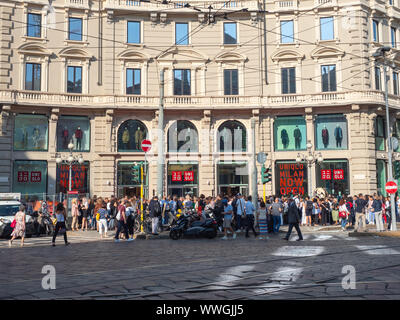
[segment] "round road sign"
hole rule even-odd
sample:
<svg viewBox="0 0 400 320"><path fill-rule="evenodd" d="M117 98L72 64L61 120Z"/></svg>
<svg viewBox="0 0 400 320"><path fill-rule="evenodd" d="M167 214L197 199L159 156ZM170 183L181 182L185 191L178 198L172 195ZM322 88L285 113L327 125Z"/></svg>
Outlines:
<svg viewBox="0 0 400 320"><path fill-rule="evenodd" d="M141 144L141 147L144 152L146 152L150 151L152 145L150 140L143 140Z"/></svg>
<svg viewBox="0 0 400 320"><path fill-rule="evenodd" d="M388 181L385 186L385 189L387 193L391 194L396 193L398 189L397 184L395 181Z"/></svg>
<svg viewBox="0 0 400 320"><path fill-rule="evenodd" d="M258 163L263 164L264 164L267 158L267 155L265 153L261 152L257 154L257 159Z"/></svg>

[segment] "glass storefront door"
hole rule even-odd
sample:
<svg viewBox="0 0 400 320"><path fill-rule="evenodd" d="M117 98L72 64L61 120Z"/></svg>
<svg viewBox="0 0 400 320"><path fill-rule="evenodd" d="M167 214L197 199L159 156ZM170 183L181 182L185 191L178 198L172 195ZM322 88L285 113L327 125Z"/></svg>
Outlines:
<svg viewBox="0 0 400 320"><path fill-rule="evenodd" d="M184 196L188 194L192 196L198 196L198 162L169 162L168 165L168 174L167 178L168 190L168 195L174 196L175 195L179 197Z"/></svg>
<svg viewBox="0 0 400 320"><path fill-rule="evenodd" d="M377 180L377 191L378 195L381 195L386 196L385 183L386 185L386 164L384 160L377 160L376 164Z"/></svg>
<svg viewBox="0 0 400 320"><path fill-rule="evenodd" d="M249 192L248 185L248 174L249 174L247 162L228 162L222 161L217 164L217 172L218 182L217 180L218 188L218 192L224 195L233 196L239 193L247 196Z"/></svg>
<svg viewBox="0 0 400 320"><path fill-rule="evenodd" d="M316 179L317 187L323 188L330 194L337 196L347 195L350 193L349 184L349 180L348 161L344 159L342 160L327 160L320 164L316 164Z"/></svg>

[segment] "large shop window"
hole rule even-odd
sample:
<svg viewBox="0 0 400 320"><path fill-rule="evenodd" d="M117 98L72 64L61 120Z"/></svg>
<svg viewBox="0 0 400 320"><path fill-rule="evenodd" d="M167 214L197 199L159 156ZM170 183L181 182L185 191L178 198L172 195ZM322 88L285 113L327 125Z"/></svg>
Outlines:
<svg viewBox="0 0 400 320"><path fill-rule="evenodd" d="M378 116L375 121L375 136L376 150L381 151L385 151L385 137L386 137L385 133L386 127L385 129L386 124L384 119L382 116Z"/></svg>
<svg viewBox="0 0 400 320"><path fill-rule="evenodd" d="M141 145L142 141L147 138L147 134L148 135L146 126L141 122L137 120L128 120L121 124L118 130L118 152L142 152Z"/></svg>
<svg viewBox="0 0 400 320"><path fill-rule="evenodd" d="M305 120L303 116L289 116L287 117L277 117L274 123L274 139L275 151L282 151L305 150L306 148L306 124Z"/></svg>
<svg viewBox="0 0 400 320"><path fill-rule="evenodd" d="M308 184L307 177L307 166L302 163L299 164L295 162L291 161L276 161L275 166L276 196L289 196L296 195L305 196L307 193L307 188Z"/></svg>
<svg viewBox="0 0 400 320"><path fill-rule="evenodd" d="M400 119L397 119L394 124L393 130L393 134L396 138L400 139ZM400 148L400 147L396 147L398 148L393 150L396 152L398 152Z"/></svg>
<svg viewBox="0 0 400 320"><path fill-rule="evenodd" d="M90 150L90 122L87 117L73 116L60 116L57 126L57 151L62 152L69 151L68 146L69 143L72 142L74 146L72 151L84 151L86 152Z"/></svg>
<svg viewBox="0 0 400 320"><path fill-rule="evenodd" d="M198 152L198 134L197 130L194 125L190 121L184 120L176 120L170 127L168 131L168 152Z"/></svg>
<svg viewBox="0 0 400 320"><path fill-rule="evenodd" d="M327 160L320 164L316 164L316 182L318 188L323 188L330 194L337 196L346 195L350 193L349 184L349 177L348 160Z"/></svg>
<svg viewBox="0 0 400 320"><path fill-rule="evenodd" d="M243 124L237 121L226 121L219 127L218 131L217 148L219 152L246 152L247 148L246 129Z"/></svg>
<svg viewBox="0 0 400 320"><path fill-rule="evenodd" d="M14 135L14 151L47 151L48 147L48 118L43 115L31 115L19 114L15 116Z"/></svg>
<svg viewBox="0 0 400 320"><path fill-rule="evenodd" d="M140 196L142 182L143 183L143 191L144 197L148 198L148 179L147 175L148 169L148 164L143 161L131 162L122 162L118 162L117 169L117 177L118 193L118 197L130 196L128 197L136 196L138 199ZM143 182L141 175L141 171L143 171Z"/></svg>
<svg viewBox="0 0 400 320"><path fill-rule="evenodd" d="M339 114L335 114L331 115L318 115L315 122L316 126L315 134L316 136L316 150L331 150L346 149L348 148L347 137L347 125L346 116Z"/></svg>
<svg viewBox="0 0 400 320"><path fill-rule="evenodd" d="M199 182L198 173L198 162L178 162L176 163L168 163L168 194L175 195L179 197L188 194L198 196L198 180Z"/></svg>
<svg viewBox="0 0 400 320"><path fill-rule="evenodd" d="M71 191L78 191L79 194L85 194L89 193L89 187L90 183L89 176L89 162L85 162L81 165L77 164L72 166L71 185ZM57 172L56 193L67 193L69 190L69 165L63 164L58 164L57 167Z"/></svg>
<svg viewBox="0 0 400 320"><path fill-rule="evenodd" d="M244 195L248 195L249 171L247 162L234 162L222 161L217 164L218 189L218 193L221 193L225 195L233 196L238 193L242 193Z"/></svg>
<svg viewBox="0 0 400 320"><path fill-rule="evenodd" d="M20 193L31 199L42 198L43 193L47 193L47 161L23 161L15 160L13 168L13 182L12 191L15 192Z"/></svg>
<svg viewBox="0 0 400 320"><path fill-rule="evenodd" d="M377 191L378 195L382 195L386 196L385 186L386 182L386 164L384 160L377 160L376 162L377 182Z"/></svg>

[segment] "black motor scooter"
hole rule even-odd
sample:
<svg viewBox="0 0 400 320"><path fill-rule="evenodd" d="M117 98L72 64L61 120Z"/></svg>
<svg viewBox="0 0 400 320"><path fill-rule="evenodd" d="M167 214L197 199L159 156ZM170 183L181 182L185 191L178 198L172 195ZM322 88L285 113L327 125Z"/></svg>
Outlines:
<svg viewBox="0 0 400 320"><path fill-rule="evenodd" d="M194 221L194 214L184 214L179 217L176 223L176 225L171 228L170 233L170 239L177 240L184 237L203 237L211 239L217 237L217 223L214 218L209 218L204 221Z"/></svg>

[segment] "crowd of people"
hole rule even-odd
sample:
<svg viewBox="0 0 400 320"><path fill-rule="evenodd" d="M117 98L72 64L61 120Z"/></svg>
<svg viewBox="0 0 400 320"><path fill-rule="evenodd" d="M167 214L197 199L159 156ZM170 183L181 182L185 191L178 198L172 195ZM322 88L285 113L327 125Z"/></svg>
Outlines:
<svg viewBox="0 0 400 320"><path fill-rule="evenodd" d="M150 200L144 198L143 203L136 196L130 197L126 196L118 199L114 196L107 198L100 197L73 199L71 206L72 221L71 226L72 232L94 230L98 231L101 237L107 237L108 230L115 230L115 241L119 242L121 237L131 242L135 237L135 219L141 219L141 213L151 218L152 234L158 235L159 225L164 226L170 224L177 215L189 210L198 214L201 219L210 216L216 218L220 231L224 233L223 240L227 240L230 233L235 240L237 233L244 232L247 238L251 230L257 239L268 239L268 234L278 234L281 225L289 223L289 230L284 239L288 240L294 227L297 231L299 241L303 239L299 226L317 226L340 225L342 230L353 229L357 232L364 231L367 224L376 225L376 231L383 231L390 230L391 220L390 198L377 195L365 195L337 197L315 198L295 196L287 197L267 197L265 201L260 197L254 206L251 196L245 196L238 194L234 196L219 195L215 197L195 196L186 195L186 197L169 196L159 199L156 195ZM56 224L52 242L53 246L58 233L64 234L64 242L68 244L66 232L66 210L63 203L59 203L55 212ZM26 207L22 206L16 216L16 223L10 244L18 236L22 237L22 246L25 229L25 221L22 217ZM399 222L400 200L397 196L395 211ZM47 207L44 202L40 211Z"/></svg>

